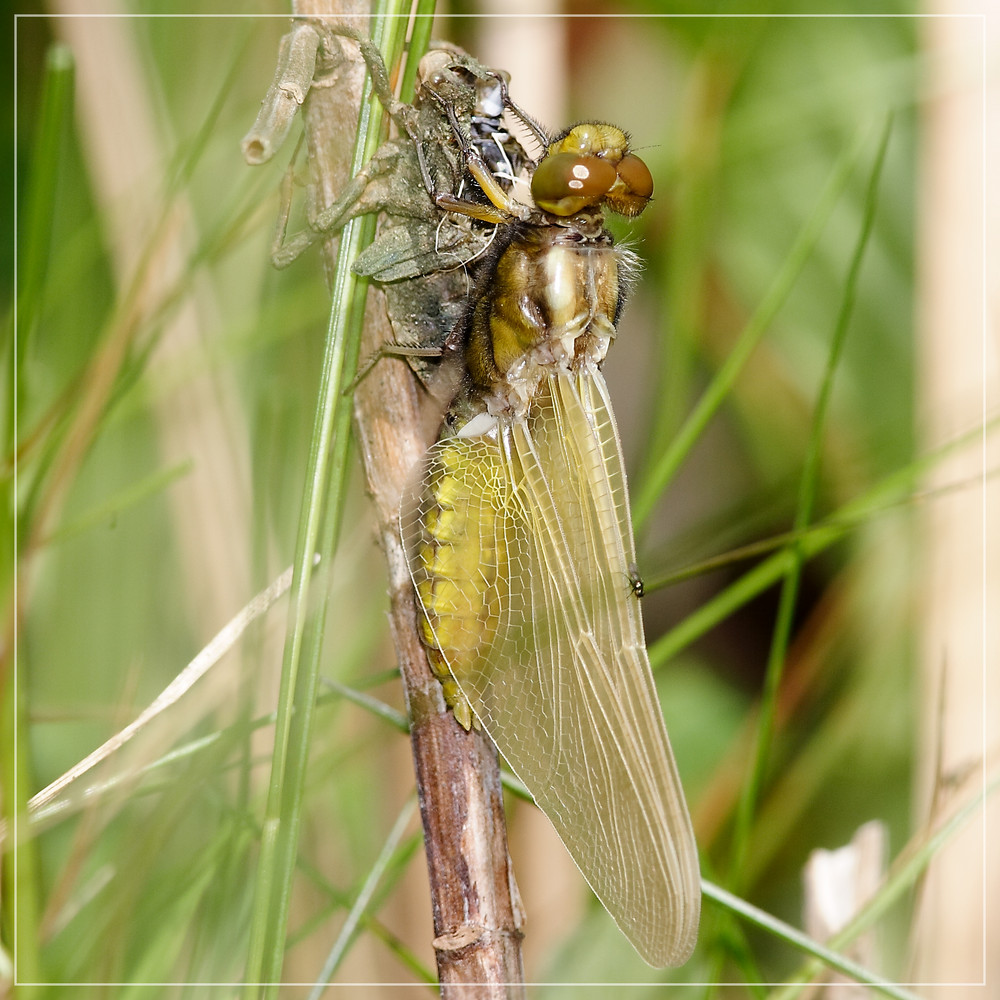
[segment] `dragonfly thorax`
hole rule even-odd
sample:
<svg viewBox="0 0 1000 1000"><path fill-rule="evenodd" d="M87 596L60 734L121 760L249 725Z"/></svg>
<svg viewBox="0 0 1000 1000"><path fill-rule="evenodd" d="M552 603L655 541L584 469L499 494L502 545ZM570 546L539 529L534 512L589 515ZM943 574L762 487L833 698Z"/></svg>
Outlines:
<svg viewBox="0 0 1000 1000"><path fill-rule="evenodd" d="M540 380L550 374L580 370L586 366L600 367L614 335L622 298L621 253L602 230L595 239L582 237L580 231L553 226L516 229L513 236L497 260L489 281L477 289L467 316L467 365L472 382L481 392L491 413L518 416L526 411Z"/></svg>

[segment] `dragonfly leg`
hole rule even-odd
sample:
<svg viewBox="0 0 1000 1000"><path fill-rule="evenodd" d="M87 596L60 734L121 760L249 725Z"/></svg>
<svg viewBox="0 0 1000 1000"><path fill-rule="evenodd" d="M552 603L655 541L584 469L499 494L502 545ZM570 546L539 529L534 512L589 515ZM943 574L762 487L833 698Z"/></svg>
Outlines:
<svg viewBox="0 0 1000 1000"><path fill-rule="evenodd" d="M346 222L355 217L380 211L384 208L380 194L368 191L372 181L391 174L398 161L398 152L393 149L379 151L349 183L333 203L318 212L311 203L307 210L309 228L290 237L286 236L294 183L293 171L294 159L282 181L281 204L271 248L271 260L276 268L282 269L288 266L313 244L338 232Z"/></svg>

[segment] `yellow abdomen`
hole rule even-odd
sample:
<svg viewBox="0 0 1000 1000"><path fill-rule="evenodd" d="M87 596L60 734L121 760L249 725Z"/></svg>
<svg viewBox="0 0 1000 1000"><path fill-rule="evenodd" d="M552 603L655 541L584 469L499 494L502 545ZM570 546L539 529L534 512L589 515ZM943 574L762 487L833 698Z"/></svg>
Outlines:
<svg viewBox="0 0 1000 1000"><path fill-rule="evenodd" d="M415 581L423 613L419 624L432 668L443 685L445 700L452 707L459 722L468 730L473 723L473 713L458 684L476 669L496 633L507 571L503 524L506 516L505 480L497 474L498 467L494 458L496 447L489 439L454 437L438 443L427 471Z"/></svg>

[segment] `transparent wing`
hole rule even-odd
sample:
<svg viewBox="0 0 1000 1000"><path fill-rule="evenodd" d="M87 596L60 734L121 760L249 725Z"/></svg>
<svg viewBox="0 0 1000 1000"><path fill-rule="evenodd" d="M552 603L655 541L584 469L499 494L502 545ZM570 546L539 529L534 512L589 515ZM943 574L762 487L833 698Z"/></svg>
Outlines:
<svg viewBox="0 0 1000 1000"><path fill-rule="evenodd" d="M634 560L630 518L619 440L602 375L595 370L582 375L552 375L541 386L528 419L500 425L497 440L476 437L458 445L469 453L455 462L456 438L435 447L451 449L450 466L462 468L461 488L469 490L478 514L471 520L492 537L482 546L500 572L480 576L482 615L467 627L480 629L477 654L451 666L462 691L513 772L521 779L556 830L589 884L641 956L654 967L682 964L694 948L700 908L698 860L689 817L656 696L644 643L638 602L629 584L629 566ZM414 577L420 593L420 566L414 561Z"/></svg>

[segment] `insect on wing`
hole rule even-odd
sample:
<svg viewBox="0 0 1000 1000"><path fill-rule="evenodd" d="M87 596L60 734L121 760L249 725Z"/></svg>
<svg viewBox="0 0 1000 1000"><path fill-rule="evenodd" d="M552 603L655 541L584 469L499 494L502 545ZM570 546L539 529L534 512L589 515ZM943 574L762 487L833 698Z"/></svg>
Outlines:
<svg viewBox="0 0 1000 1000"><path fill-rule="evenodd" d="M430 451L430 483L405 533L415 542L410 569L436 645L446 661L465 664L456 674L458 685L509 765L547 815L589 884L642 957L653 966L680 965L695 947L700 901L697 855L687 809L652 682L638 604L625 585L634 554L620 446L602 375L593 367L580 374L561 373L546 377L525 420L503 420L486 436L445 438ZM428 592L427 535L417 542L420 519L458 516L443 532L435 524L436 559L448 559L460 614L442 613L442 594ZM468 545L439 544L452 533L470 540ZM475 616L469 617L468 593L474 593Z"/></svg>

